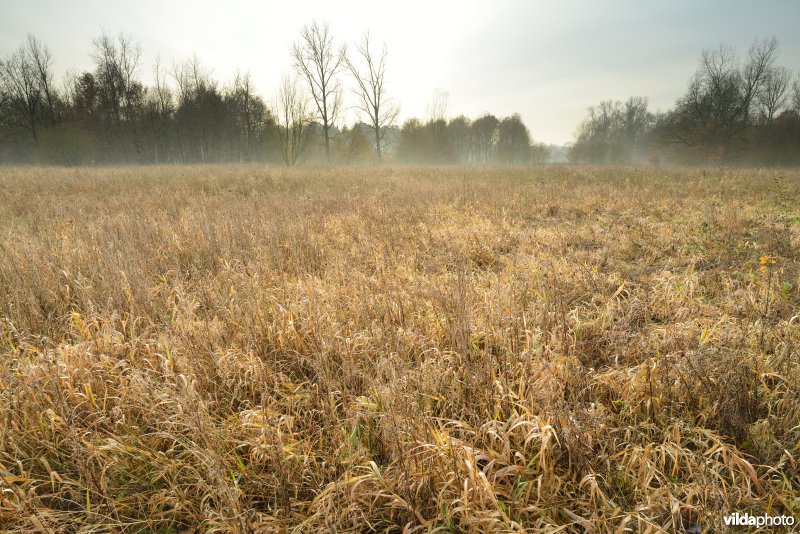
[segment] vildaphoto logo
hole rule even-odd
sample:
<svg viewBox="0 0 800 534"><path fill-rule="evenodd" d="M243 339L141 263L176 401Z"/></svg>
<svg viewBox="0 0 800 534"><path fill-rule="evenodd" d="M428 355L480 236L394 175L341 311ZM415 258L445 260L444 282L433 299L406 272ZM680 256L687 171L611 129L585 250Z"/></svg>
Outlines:
<svg viewBox="0 0 800 534"><path fill-rule="evenodd" d="M795 524L795 519L793 516L781 515L772 516L766 515L752 515L748 513L741 513L737 512L724 516L724 522L726 526L753 526L757 527L776 526L783 526L790 527Z"/></svg>

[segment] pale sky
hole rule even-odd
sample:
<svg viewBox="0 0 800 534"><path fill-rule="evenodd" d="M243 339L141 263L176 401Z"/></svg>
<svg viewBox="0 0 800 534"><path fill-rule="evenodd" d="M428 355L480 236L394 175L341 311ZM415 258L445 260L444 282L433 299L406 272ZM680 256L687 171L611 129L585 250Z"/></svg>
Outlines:
<svg viewBox="0 0 800 534"><path fill-rule="evenodd" d="M449 116L463 113L472 118L489 111L501 117L519 111L537 141L558 144L570 142L588 107L606 99L624 99L631 95L648 96L652 110L668 109L684 91L702 49L730 43L742 54L756 37L776 36L780 42L779 62L797 74L800 70L800 1L688 0L658 1L631 0L591 1L587 0L537 1L407 1L394 3L374 1L343 2L325 1L292 2L240 1L0 0L0 58L12 53L30 33L43 40L54 53L59 80L66 69L92 70L91 40L102 32L129 34L142 45L141 79L149 84L154 60L159 54L165 66L196 54L220 83L229 83L237 69L251 72L258 93L270 102L282 73L290 70L289 48L302 26L315 18L327 21L338 40L351 43L369 29L374 42L386 41L389 51L387 77L389 91L401 104L400 121L412 116L423 118L435 89L449 92ZM349 111L347 122L355 120L355 111Z"/></svg>

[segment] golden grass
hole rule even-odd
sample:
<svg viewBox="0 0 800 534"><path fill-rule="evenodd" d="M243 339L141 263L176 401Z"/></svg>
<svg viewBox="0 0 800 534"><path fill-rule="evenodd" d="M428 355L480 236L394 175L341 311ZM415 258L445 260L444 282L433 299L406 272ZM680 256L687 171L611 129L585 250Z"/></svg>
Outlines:
<svg viewBox="0 0 800 534"><path fill-rule="evenodd" d="M249 532L636 532L679 531L696 522L705 530L724 531L722 516L733 511L800 515L800 316L800 174L796 171L569 168L445 168L267 169L255 167L153 167L96 169L3 168L0 178L0 528L10 531Z"/></svg>

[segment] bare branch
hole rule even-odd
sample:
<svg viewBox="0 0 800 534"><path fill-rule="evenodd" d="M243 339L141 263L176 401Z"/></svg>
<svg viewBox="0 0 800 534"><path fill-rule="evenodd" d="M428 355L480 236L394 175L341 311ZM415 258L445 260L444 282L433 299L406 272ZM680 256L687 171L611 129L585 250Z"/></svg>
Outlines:
<svg viewBox="0 0 800 534"><path fill-rule="evenodd" d="M310 141L310 126L311 116L308 109L308 100L302 93L296 80L285 75L281 82L275 104L275 113L278 123L278 133L284 165L294 166L307 148Z"/></svg>
<svg viewBox="0 0 800 534"><path fill-rule="evenodd" d="M291 53L296 71L307 83L323 127L327 162L330 162L330 129L335 122L339 114L341 106L341 89L337 75L346 67L346 50L344 46L336 50L328 23L320 23L315 20L310 25L306 25L301 31L300 39L291 47Z"/></svg>
<svg viewBox="0 0 800 534"><path fill-rule="evenodd" d="M399 106L386 95L385 79L386 59L388 53L386 45L382 47L380 55L376 56L370 47L370 36L367 32L360 42L356 44L355 48L360 65L350 59L347 60L347 66L355 80L357 85L355 92L358 99L357 108L366 116L373 131L376 152L378 160L382 160L382 145L385 129L393 123L399 113Z"/></svg>

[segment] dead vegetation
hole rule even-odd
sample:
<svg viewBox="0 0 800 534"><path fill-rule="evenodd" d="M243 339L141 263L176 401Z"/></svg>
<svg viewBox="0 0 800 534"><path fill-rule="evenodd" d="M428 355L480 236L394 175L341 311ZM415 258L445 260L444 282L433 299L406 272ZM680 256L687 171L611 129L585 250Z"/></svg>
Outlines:
<svg viewBox="0 0 800 534"><path fill-rule="evenodd" d="M722 515L736 511L800 516L800 291L800 175L796 172L565 167L524 169L383 168L282 170L251 167L127 168L99 169L3 169L0 175L0 528L10 531L249 532L635 532L682 531L697 523L705 531L725 531Z"/></svg>

